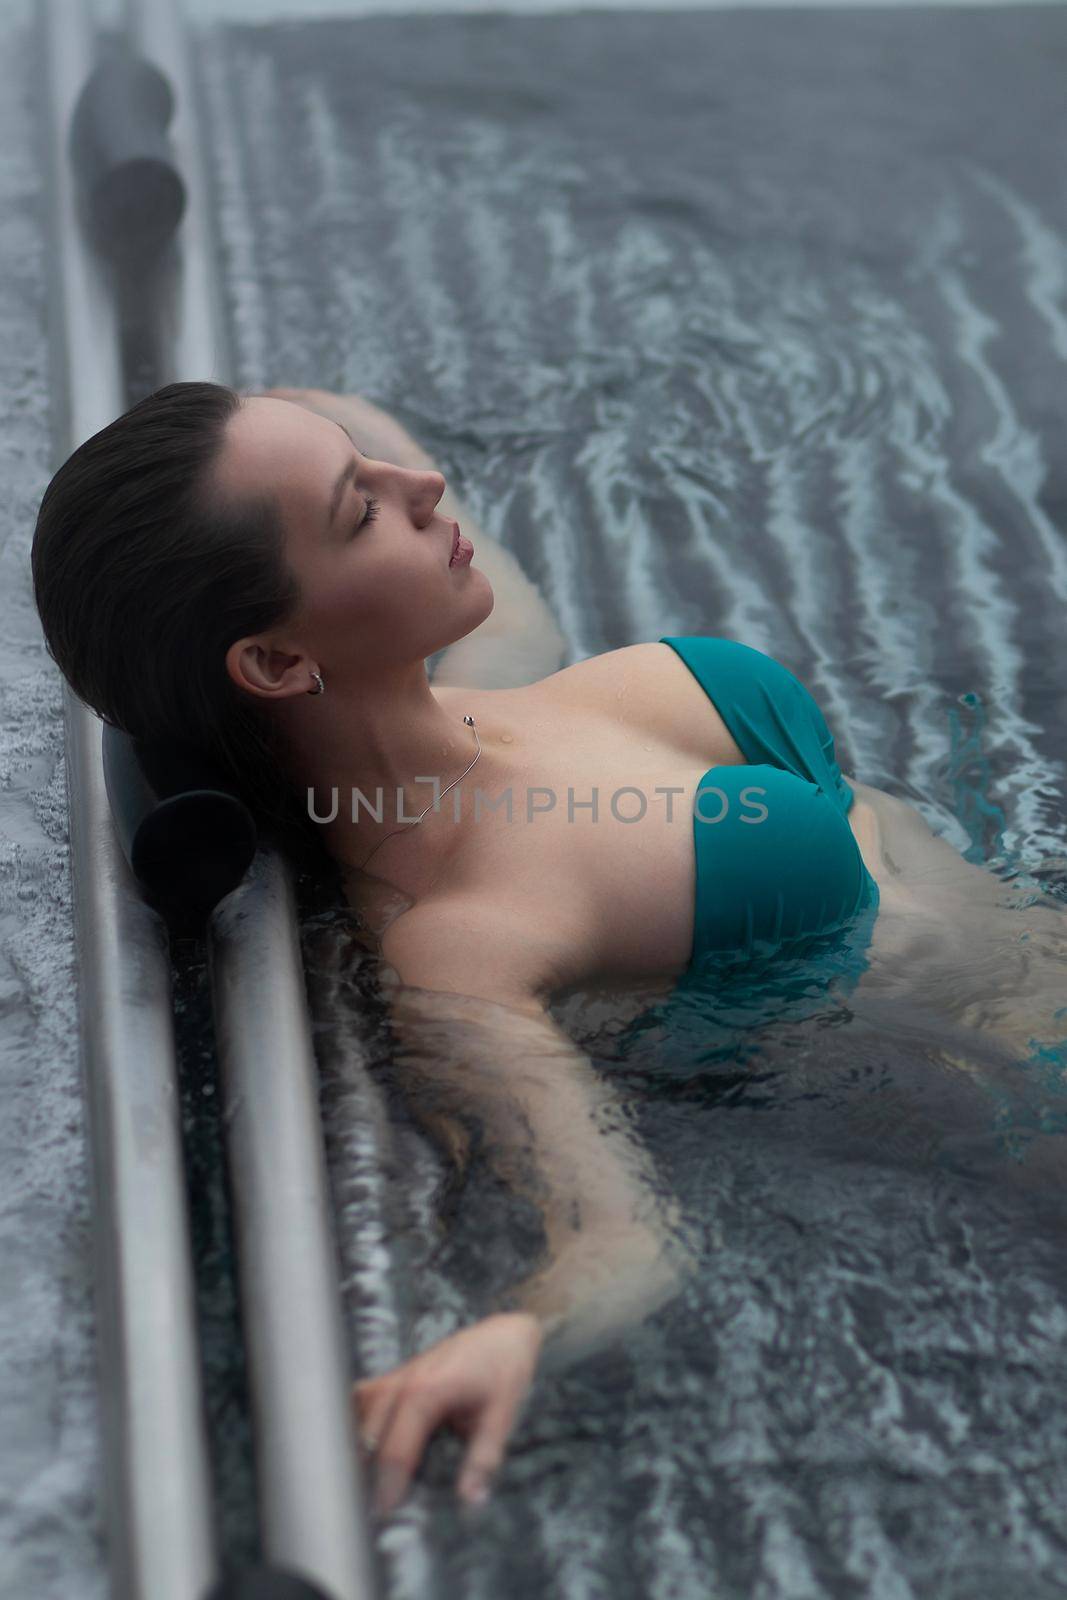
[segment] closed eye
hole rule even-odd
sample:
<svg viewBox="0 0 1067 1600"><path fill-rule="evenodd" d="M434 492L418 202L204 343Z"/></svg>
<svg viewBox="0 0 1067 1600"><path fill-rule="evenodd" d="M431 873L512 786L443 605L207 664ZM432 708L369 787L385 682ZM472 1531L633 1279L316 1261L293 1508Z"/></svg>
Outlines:
<svg viewBox="0 0 1067 1600"><path fill-rule="evenodd" d="M365 526L376 518L380 508L380 504L379 500L373 497L367 497L365 504L365 512L364 516L354 529L354 533L359 531Z"/></svg>

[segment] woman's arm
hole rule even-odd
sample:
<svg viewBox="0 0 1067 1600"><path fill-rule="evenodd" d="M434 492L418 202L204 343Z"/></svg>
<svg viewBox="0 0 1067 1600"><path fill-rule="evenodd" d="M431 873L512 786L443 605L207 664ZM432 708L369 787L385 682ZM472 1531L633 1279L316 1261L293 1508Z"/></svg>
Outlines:
<svg viewBox="0 0 1067 1600"><path fill-rule="evenodd" d="M472 633L450 645L440 656L431 681L438 686L505 688L534 682L560 669L567 645L542 594L514 556L476 524L470 510L447 486L439 504L443 516L455 518L476 547L476 563L489 579L494 595L494 610ZM421 470L439 470L432 458L393 416L358 395L336 395L324 390L278 388L261 392L263 396L289 400L346 425L360 450L378 459Z"/></svg>
<svg viewBox="0 0 1067 1600"><path fill-rule="evenodd" d="M382 938L382 954L396 981L385 980L402 1074L411 1091L412 1108L451 1153L468 1150L472 1125L482 1136L485 1158L502 1182L537 1205L545 1228L545 1259L535 1272L508 1290L503 1307L536 1314L545 1336L545 1358L550 1366L564 1366L594 1351L675 1295L690 1256L676 1204L661 1193L649 1156L625 1124L618 1101L584 1054L551 1016L538 996L539 954L530 936L520 936L502 911L480 907L467 916L443 906L418 908L392 923Z"/></svg>
<svg viewBox="0 0 1067 1600"><path fill-rule="evenodd" d="M486 1157L501 1180L540 1208L546 1240L545 1263L506 1293L506 1308L437 1342L391 1371L356 1383L354 1393L362 1438L376 1453L376 1510L387 1512L401 1501L432 1433L445 1421L469 1441L458 1479L459 1495L471 1500L488 1491L539 1365L559 1369L601 1347L677 1294L694 1259L675 1205L658 1194L647 1154L623 1125L618 1106L583 1055L548 1015L537 995L547 972L533 935L521 936L502 913L422 905L393 922L383 935L384 981L412 1110L450 1150L466 1150L470 1125L483 1134Z"/></svg>
<svg viewBox="0 0 1067 1600"><path fill-rule="evenodd" d="M657 1192L655 1176L647 1157L621 1124L618 1105L595 1076L589 1060L546 1012L537 1018L501 1004L455 1002L422 990L409 992L391 1016L400 1041L396 1056L413 1112L447 1154L465 1165L475 1141L492 1171L510 1191L531 1201L539 1211L545 1234L544 1256L533 1272L503 1292L499 1309L530 1312L538 1319L544 1342L542 1366L559 1371L610 1344L619 1334L668 1302L682 1287L683 1269L691 1260L676 1202Z"/></svg>

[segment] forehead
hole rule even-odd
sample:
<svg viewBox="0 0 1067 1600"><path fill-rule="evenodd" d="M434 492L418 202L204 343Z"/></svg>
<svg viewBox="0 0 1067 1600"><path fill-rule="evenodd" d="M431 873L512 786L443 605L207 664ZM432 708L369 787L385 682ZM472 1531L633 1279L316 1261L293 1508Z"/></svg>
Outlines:
<svg viewBox="0 0 1067 1600"><path fill-rule="evenodd" d="M336 423L291 402L267 397L249 397L228 422L224 447L218 462L218 483L223 490L237 495L270 493L275 497L290 533L302 532L305 537L317 541L324 540L333 484L353 449Z"/></svg>

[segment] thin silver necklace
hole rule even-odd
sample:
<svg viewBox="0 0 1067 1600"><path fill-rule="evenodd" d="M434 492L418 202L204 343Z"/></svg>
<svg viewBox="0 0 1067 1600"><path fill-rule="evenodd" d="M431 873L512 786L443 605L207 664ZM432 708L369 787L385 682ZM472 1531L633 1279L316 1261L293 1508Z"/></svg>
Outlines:
<svg viewBox="0 0 1067 1600"><path fill-rule="evenodd" d="M418 817L387 834L372 850L356 870L362 871L375 852L394 834L418 825L429 811L469 772L481 755L480 740L473 715L464 715L462 721L472 728L477 744L477 752L471 764L431 802Z"/></svg>

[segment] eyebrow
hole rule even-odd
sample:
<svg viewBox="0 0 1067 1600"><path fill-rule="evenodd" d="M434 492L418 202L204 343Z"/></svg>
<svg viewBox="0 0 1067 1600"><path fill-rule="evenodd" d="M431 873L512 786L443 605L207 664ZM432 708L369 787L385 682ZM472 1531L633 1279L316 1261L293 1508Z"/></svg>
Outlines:
<svg viewBox="0 0 1067 1600"><path fill-rule="evenodd" d="M357 460L353 457L342 470L334 485L330 504L328 526L332 528L344 493L345 488L348 482L354 480L358 464ZM338 425L352 444L358 455L360 454L354 440L346 427L338 421Z"/></svg>

